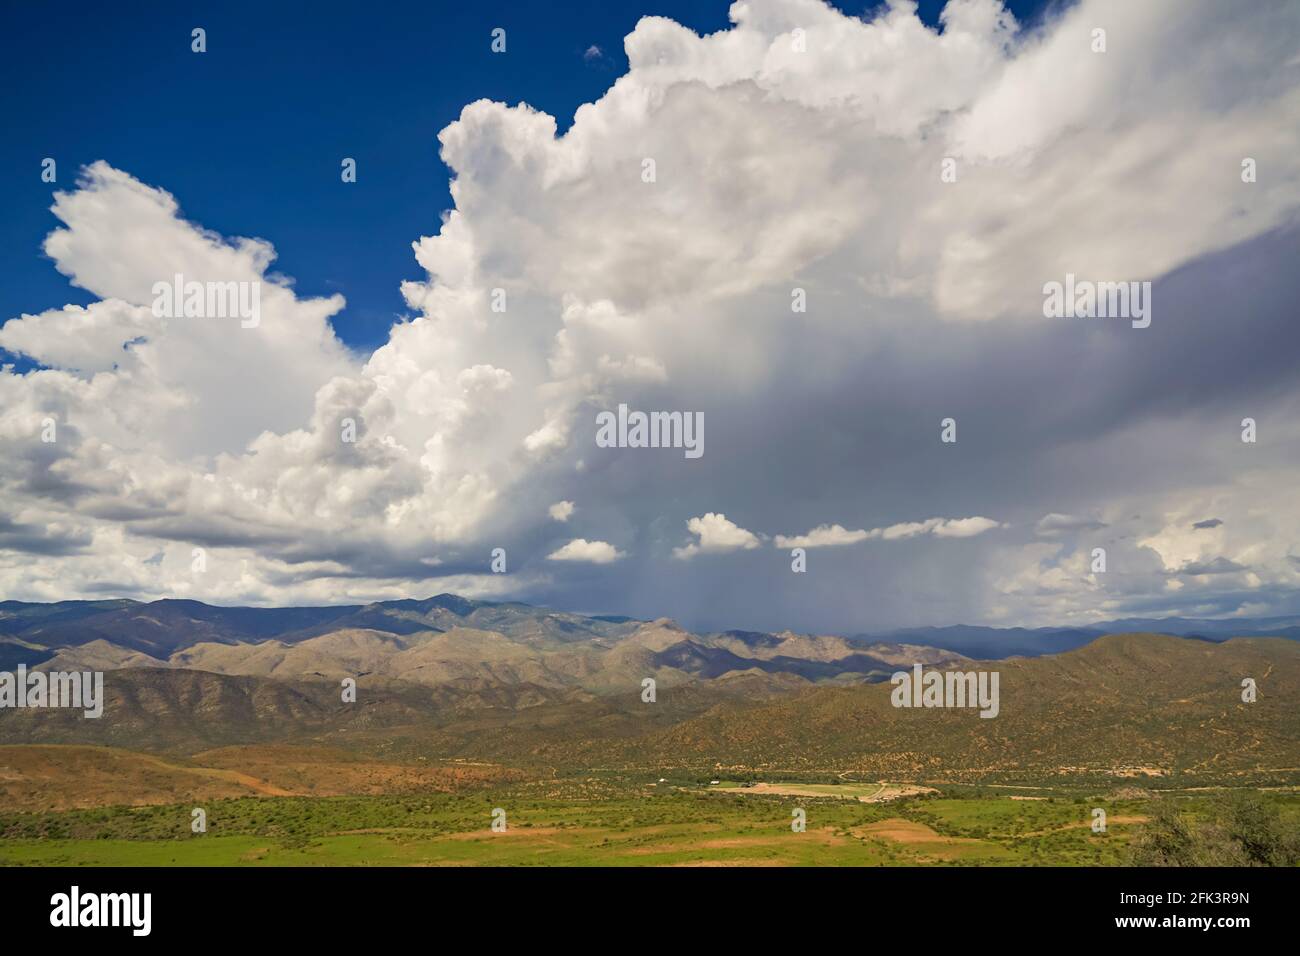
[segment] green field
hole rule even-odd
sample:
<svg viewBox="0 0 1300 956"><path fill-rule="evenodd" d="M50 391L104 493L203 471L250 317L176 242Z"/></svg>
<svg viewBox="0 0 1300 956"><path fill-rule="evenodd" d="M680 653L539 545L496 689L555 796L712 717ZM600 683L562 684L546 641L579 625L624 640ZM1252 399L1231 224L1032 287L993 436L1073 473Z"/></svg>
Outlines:
<svg viewBox="0 0 1300 956"><path fill-rule="evenodd" d="M874 793L879 784L810 785L827 796L792 796L737 792L739 785L649 784L622 779L594 777L473 793L331 798L245 798L207 803L208 833L190 833L191 804L0 815L0 865L584 865L1121 865L1149 809L1149 799L1108 799L1084 793L1028 801L1007 790L948 787L942 794L871 805L843 797ZM1266 799L1292 827L1300 820L1300 796L1269 793ZM1193 817L1209 806L1207 796L1182 796L1176 802ZM1089 824L1095 806L1107 811L1107 833L1093 833ZM499 807L506 811L506 832L491 830L492 811ZM792 810L806 811L806 832L791 830Z"/></svg>

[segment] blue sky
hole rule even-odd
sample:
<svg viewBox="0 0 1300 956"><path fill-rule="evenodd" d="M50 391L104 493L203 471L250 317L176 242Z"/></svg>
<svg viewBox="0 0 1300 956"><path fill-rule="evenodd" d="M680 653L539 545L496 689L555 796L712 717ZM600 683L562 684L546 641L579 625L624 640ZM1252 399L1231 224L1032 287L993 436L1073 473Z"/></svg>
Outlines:
<svg viewBox="0 0 1300 956"><path fill-rule="evenodd" d="M70 286L40 254L41 241L56 224L49 212L53 187L40 181L40 163L47 155L58 162L58 189L71 189L79 166L101 159L177 196L186 217L222 234L264 237L279 251L274 269L294 278L301 295L345 294L349 305L333 322L340 339L365 353L383 344L395 317L406 312L398 284L421 277L409 244L436 230L441 212L449 207L448 171L438 158L436 134L476 98L527 103L554 116L563 132L580 104L597 100L628 66L621 41L643 15L667 16L701 33L727 28L727 2L623 2L594 0L560 3L319 2L308 5L235 1L221 4L134 2L129 16L107 4L7 4L0 39L0 73L6 134L0 146L5 215L0 241L0 321L59 301L89 303L94 297ZM338 165L345 155L358 159L358 182L343 186ZM490 53L490 31L499 25L507 29L508 55ZM208 53L190 52L190 31L197 25L207 29ZM941 2L928 0L918 10L922 20L936 25ZM1022 20L1043 6L1037 0L1008 5ZM837 4L843 10L860 14L869 4ZM602 56L585 56L596 45Z"/></svg>

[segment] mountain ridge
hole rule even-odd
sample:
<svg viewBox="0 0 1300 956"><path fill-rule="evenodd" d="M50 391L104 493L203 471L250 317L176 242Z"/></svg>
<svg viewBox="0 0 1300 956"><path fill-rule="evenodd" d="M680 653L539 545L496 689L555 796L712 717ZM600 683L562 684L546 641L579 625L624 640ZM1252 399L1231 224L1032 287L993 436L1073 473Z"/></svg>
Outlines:
<svg viewBox="0 0 1300 956"><path fill-rule="evenodd" d="M167 668L128 668L105 673L105 720L88 720L68 709L0 709L0 736L6 743L96 745L184 756L220 746L275 743L332 747L392 759L463 759L555 768L682 769L715 775L731 770L761 773L851 773L868 779L1027 783L1066 779L1155 782L1163 786L1222 784L1294 785L1300 779L1293 755L1300 750L1300 643L1241 637L1218 643L1141 633L1110 635L1064 654L993 661L953 661L937 669L988 670L1000 673L999 713L984 720L974 708L898 708L888 683L813 683L788 673L731 671L719 678L660 685L653 705L643 699L639 681L594 690L465 677L430 686L371 674L359 679L356 703L342 701L336 679L286 679ZM1241 687L1246 676L1258 681L1258 700L1244 702Z"/></svg>
<svg viewBox="0 0 1300 956"><path fill-rule="evenodd" d="M122 600L42 602L0 601L0 667L19 662L31 664L40 652L102 640L162 660L197 643L253 643L273 639L292 644L340 630L372 630L404 635L468 626L537 641L615 640L651 623L694 633L669 620L647 621L620 615L584 615L516 602L480 601L445 592L423 599L401 599L363 604L269 608L213 605L190 599L167 598L149 602ZM795 635L788 631L725 630L700 634L721 643L732 639L752 649L800 637L812 637L855 645L904 644L937 648L965 656L988 658L1057 653L1087 644L1102 634L1126 631L1158 632L1217 641L1238 636L1274 636L1300 640L1300 615L1256 619L1125 619L1082 626L1025 628L962 624L901 628L844 635Z"/></svg>

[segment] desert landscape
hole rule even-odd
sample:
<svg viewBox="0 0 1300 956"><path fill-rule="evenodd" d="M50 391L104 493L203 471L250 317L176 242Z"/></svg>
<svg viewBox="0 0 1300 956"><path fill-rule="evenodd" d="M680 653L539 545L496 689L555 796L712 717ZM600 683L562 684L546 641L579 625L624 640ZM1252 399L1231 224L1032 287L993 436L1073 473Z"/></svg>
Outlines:
<svg viewBox="0 0 1300 956"><path fill-rule="evenodd" d="M1300 642L1285 636L1216 638L1147 633L1103 634L1060 653L977 662L945 648L825 635L688 632L669 620L591 618L524 605L443 596L351 608L229 609L175 601L0 605L4 653L45 671L106 667L103 719L59 709L0 710L0 862L11 864L900 865L1124 865L1141 859L1160 819L1190 827L1185 861L1232 858L1234 826L1262 827L1279 862L1290 861L1300 829L1300 715L1288 703L1300 690ZM997 668L1002 704L996 721L959 709L912 710L892 706L889 675L913 660L939 671ZM1259 700L1242 702L1240 676L1259 675ZM355 700L340 689L355 680Z"/></svg>

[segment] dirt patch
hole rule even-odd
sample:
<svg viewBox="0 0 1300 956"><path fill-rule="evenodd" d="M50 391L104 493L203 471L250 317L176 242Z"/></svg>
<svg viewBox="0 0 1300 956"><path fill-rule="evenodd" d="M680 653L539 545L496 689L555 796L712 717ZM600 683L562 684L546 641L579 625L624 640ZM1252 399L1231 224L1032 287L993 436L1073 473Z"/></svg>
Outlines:
<svg viewBox="0 0 1300 956"><path fill-rule="evenodd" d="M882 785L881 789L872 795L859 797L860 802L871 803L882 803L913 796L939 793L935 788L917 785Z"/></svg>
<svg viewBox="0 0 1300 956"><path fill-rule="evenodd" d="M701 840L684 833L679 842L630 847L621 853L631 856L640 856L679 852L686 850L710 850L767 847L777 845L780 840L788 838L788 834L784 832ZM831 827L824 827L801 834L800 839L811 839L818 844L827 846L844 844L848 841Z"/></svg>
<svg viewBox="0 0 1300 956"><path fill-rule="evenodd" d="M925 824L900 818L892 818L850 830L854 835L886 840L904 844L944 844L977 843L982 842L975 839L944 836Z"/></svg>
<svg viewBox="0 0 1300 956"><path fill-rule="evenodd" d="M195 768L192 772L199 776L228 781L244 786L264 796L294 796L299 794L279 787L245 773L231 770L212 768Z"/></svg>
<svg viewBox="0 0 1300 956"><path fill-rule="evenodd" d="M1051 833L1074 829L1091 827L1091 821L1081 821L1054 827L1017 834L1014 836L1021 837L1032 837L1041 836ZM1140 824L1148 822L1148 817L1140 815L1116 815L1107 817L1107 827L1115 825Z"/></svg>
<svg viewBox="0 0 1300 956"><path fill-rule="evenodd" d="M799 796L814 798L853 799L867 803L881 803L912 796L939 792L934 788L916 785L880 783L874 793L864 794L849 792L838 792L831 788L818 788L808 785L759 782L747 787L731 788L721 792L727 793Z"/></svg>
<svg viewBox="0 0 1300 956"><path fill-rule="evenodd" d="M443 835L442 839L459 840L493 839L526 836L549 836L565 832L564 828L554 827L514 827L507 825L507 829L501 832L496 832L489 829L470 831L459 833Z"/></svg>
<svg viewBox="0 0 1300 956"><path fill-rule="evenodd" d="M760 782L749 786L728 789L720 791L729 794L751 794L793 796L803 796L815 798L827 798L854 799L857 795L850 793L836 793L797 784L771 783Z"/></svg>
<svg viewBox="0 0 1300 956"><path fill-rule="evenodd" d="M768 859L732 859L728 860L702 860L678 862L664 865L670 867L727 867L731 868L742 867L778 867L786 865L780 861Z"/></svg>

